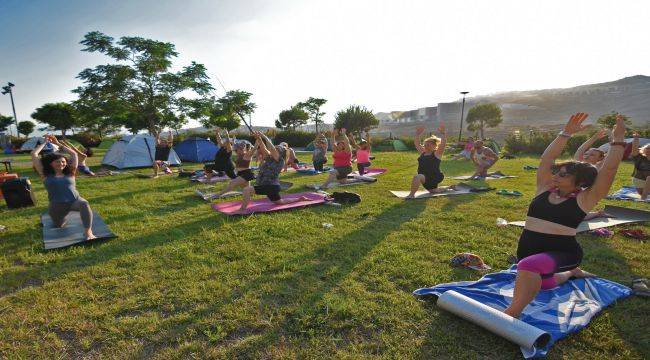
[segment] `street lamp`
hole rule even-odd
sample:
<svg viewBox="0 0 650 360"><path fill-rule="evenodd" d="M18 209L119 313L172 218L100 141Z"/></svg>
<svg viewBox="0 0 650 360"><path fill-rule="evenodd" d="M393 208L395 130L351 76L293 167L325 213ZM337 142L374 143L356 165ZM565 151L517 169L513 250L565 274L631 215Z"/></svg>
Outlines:
<svg viewBox="0 0 650 360"><path fill-rule="evenodd" d="M7 86L2 87L3 91L2 92L3 95L9 94L10 95L13 113L16 127L16 135L19 136L18 131L18 124L17 119L14 102L13 98L13 94L11 88L15 86L13 83L9 82Z"/></svg>
<svg viewBox="0 0 650 360"><path fill-rule="evenodd" d="M459 93L463 95L462 104L460 118L460 126L458 142L460 142L461 141L463 125L464 110L465 100L465 96L470 92L466 91L463 91Z"/></svg>

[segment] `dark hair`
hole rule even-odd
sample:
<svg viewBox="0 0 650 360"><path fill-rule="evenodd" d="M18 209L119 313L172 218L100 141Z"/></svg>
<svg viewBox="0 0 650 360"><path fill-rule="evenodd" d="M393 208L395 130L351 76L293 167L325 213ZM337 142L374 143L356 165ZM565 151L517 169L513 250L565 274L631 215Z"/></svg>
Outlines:
<svg viewBox="0 0 650 360"><path fill-rule="evenodd" d="M95 154L94 153L91 148L86 148L85 150L85 154L87 157L91 157Z"/></svg>
<svg viewBox="0 0 650 360"><path fill-rule="evenodd" d="M564 168L566 172L575 176L574 183L578 186L585 188L591 187L594 183L598 174L598 171L596 167L590 164L585 162L571 161L565 161L553 165L552 168L554 170L559 170L562 168Z"/></svg>
<svg viewBox="0 0 650 360"><path fill-rule="evenodd" d="M54 152L42 155L41 161L43 169L43 176L50 176L55 175L55 172L50 163L61 158L66 158L62 154ZM68 162L63 170L63 174L67 176L73 175L73 171L70 166L70 163ZM67 162L67 157L66 160Z"/></svg>

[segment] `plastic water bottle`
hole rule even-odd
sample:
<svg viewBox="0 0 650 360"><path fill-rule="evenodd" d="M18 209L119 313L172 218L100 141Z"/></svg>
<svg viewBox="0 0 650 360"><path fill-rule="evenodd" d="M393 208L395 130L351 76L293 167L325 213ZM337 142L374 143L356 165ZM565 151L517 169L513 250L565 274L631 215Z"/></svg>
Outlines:
<svg viewBox="0 0 650 360"><path fill-rule="evenodd" d="M323 223L322 226L323 228L328 229L332 228L333 226L333 224L329 223Z"/></svg>
<svg viewBox="0 0 650 360"><path fill-rule="evenodd" d="M505 219L501 218L497 218L496 221L496 225L499 227L504 227L508 225L508 223Z"/></svg>

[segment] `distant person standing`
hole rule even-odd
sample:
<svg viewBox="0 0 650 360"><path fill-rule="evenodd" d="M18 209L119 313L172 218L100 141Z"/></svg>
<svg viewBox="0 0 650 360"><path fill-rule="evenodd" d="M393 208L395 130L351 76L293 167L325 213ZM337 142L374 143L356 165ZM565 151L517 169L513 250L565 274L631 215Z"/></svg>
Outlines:
<svg viewBox="0 0 650 360"><path fill-rule="evenodd" d="M161 138L160 132L157 134L156 138L155 159L153 163L154 177L158 177L158 172L161 167L166 174L171 174L172 172L169 166L168 160L173 142L173 135L171 131L170 131L166 140Z"/></svg>

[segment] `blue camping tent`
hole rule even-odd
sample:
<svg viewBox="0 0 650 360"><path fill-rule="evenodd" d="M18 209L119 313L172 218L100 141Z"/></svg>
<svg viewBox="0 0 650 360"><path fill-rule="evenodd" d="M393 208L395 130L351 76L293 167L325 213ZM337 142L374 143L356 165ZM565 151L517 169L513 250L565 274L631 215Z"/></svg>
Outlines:
<svg viewBox="0 0 650 360"><path fill-rule="evenodd" d="M204 162L213 161L218 148L212 141L208 139L192 137L181 142L174 146L174 149L181 161L191 162L195 162L199 163Z"/></svg>

